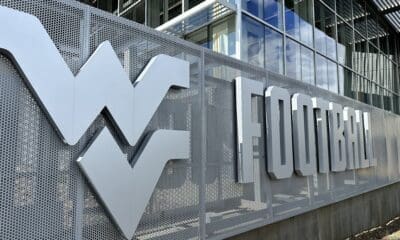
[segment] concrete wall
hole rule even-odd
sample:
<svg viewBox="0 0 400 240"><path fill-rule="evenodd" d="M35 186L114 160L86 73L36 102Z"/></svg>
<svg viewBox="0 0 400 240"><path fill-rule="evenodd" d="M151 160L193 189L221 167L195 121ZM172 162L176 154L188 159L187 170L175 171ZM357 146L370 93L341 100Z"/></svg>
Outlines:
<svg viewBox="0 0 400 240"><path fill-rule="evenodd" d="M400 183L396 183L386 187L360 195L328 206L269 225L229 238L231 240L238 240L242 239L251 240L261 240L266 239L270 240L281 239L343 239L367 229L383 224L400 214Z"/></svg>

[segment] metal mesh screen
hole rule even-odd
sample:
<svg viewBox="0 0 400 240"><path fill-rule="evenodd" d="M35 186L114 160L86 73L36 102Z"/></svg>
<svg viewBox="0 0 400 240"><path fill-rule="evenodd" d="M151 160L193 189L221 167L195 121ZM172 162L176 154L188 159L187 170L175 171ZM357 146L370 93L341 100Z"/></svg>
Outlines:
<svg viewBox="0 0 400 240"><path fill-rule="evenodd" d="M161 53L190 61L190 90L170 90L146 130L165 129L187 130L191 132L191 156L189 161L169 163L165 168L135 234L136 239L175 239L222 238L298 214L400 180L398 141L400 123L398 117L389 113L278 75L273 74L230 58L215 54L194 45L78 3L74 1L42 0L0 0L0 4L35 15L41 21L72 71L76 73L100 43L109 39L132 82L151 58ZM75 161L97 132L109 123L107 117L100 115L78 144L72 147L63 143L12 63L4 55L0 55L0 239L124 239L121 235L78 168ZM289 180L271 181L265 170L265 147L264 136L253 143L257 159L257 181L253 184L237 184L236 179L236 137L235 96L233 79L238 76L244 76L264 83L265 87L273 85L287 88L291 93L299 92L323 98L360 109L372 111L374 149L379 167L338 173L320 174L309 177L292 176ZM254 118L264 124L262 99L258 99ZM121 145L130 160L137 149Z"/></svg>

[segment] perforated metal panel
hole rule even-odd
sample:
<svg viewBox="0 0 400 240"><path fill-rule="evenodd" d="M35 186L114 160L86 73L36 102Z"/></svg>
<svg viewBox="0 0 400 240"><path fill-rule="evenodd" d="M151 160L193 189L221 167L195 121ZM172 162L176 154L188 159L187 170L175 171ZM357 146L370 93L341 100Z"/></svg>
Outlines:
<svg viewBox="0 0 400 240"><path fill-rule="evenodd" d="M224 56L218 55L194 45L78 3L74 1L42 0L0 0L0 4L35 15L40 19L72 71L76 73L101 42L109 40L117 53L132 82L151 58L159 53L167 54L190 62L190 90L170 90L146 130L165 129L187 130L191 132L191 156L189 161L172 162L166 166L136 231L135 239L194 239L215 238L219 239L270 223L398 181L400 177L398 143L400 122L398 116L293 80L288 79ZM106 116L100 115L78 144L72 147L63 143L11 61L0 53L0 239L124 239L74 162L99 130L110 123ZM331 100L345 105L372 112L374 149L378 162L378 167L339 173L320 174L310 177L294 176L290 179L275 181L270 179L265 170L265 147L264 136L254 143L257 160L257 181L253 184L240 184L236 182L236 144L235 97L233 79L239 75L262 82L265 87L274 85L286 88L292 93L299 92ZM260 97L254 117L264 125L263 103ZM120 143L120 147L132 158L136 149Z"/></svg>

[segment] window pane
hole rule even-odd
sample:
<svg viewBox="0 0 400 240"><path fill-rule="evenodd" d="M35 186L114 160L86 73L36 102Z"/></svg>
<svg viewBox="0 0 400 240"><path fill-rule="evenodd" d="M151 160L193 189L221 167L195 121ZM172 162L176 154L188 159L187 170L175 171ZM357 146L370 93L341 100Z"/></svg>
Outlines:
<svg viewBox="0 0 400 240"><path fill-rule="evenodd" d="M335 17L334 13L317 1L315 3L315 46L316 50L329 57L336 60L336 34Z"/></svg>
<svg viewBox="0 0 400 240"><path fill-rule="evenodd" d="M355 51L353 55L353 69L358 73L366 77L366 73L368 69L367 66L367 55L368 57L367 49L368 43L367 45L367 40L360 35L361 34L356 33L355 36Z"/></svg>
<svg viewBox="0 0 400 240"><path fill-rule="evenodd" d="M264 67L264 27L260 24L253 20L248 17L244 16L243 19L243 31L242 42L243 40L242 49L242 59L252 64L259 66Z"/></svg>
<svg viewBox="0 0 400 240"><path fill-rule="evenodd" d="M356 99L355 89L356 83L353 84L353 73L349 70L345 68L341 67L339 67L339 78L342 83L343 81L343 86L342 88L345 96L355 99ZM355 83L355 80L354 81Z"/></svg>
<svg viewBox="0 0 400 240"><path fill-rule="evenodd" d="M345 76L346 78L345 74L345 70L344 67L339 65L338 68L338 76L339 90L339 94L341 95L345 95L344 92L344 88Z"/></svg>
<svg viewBox="0 0 400 240"><path fill-rule="evenodd" d="M256 16L262 18L263 16L263 0L242 0L242 8L247 11Z"/></svg>
<svg viewBox="0 0 400 240"><path fill-rule="evenodd" d="M352 59L353 45L352 47L353 41L353 33L352 28L348 25L344 23L342 23L338 25L338 43L337 47L338 55L338 62L347 66L351 67Z"/></svg>
<svg viewBox="0 0 400 240"><path fill-rule="evenodd" d="M300 51L300 45L294 41L288 38L286 38L286 75L294 79L300 80L301 78L301 68Z"/></svg>
<svg viewBox="0 0 400 240"><path fill-rule="evenodd" d="M296 39L301 41L310 46L313 44L313 38L312 15L312 11L313 11L312 7L311 0L305 0L301 1L293 0L285 0L285 14L286 32L292 36Z"/></svg>
<svg viewBox="0 0 400 240"><path fill-rule="evenodd" d="M336 10L337 12L345 21L350 22L351 20L352 15L352 11L351 2L353 1L345 0L336 0Z"/></svg>
<svg viewBox="0 0 400 240"><path fill-rule="evenodd" d="M268 23L278 28L282 29L283 25L282 12L282 0L264 0L264 20Z"/></svg>
<svg viewBox="0 0 400 240"><path fill-rule="evenodd" d="M400 113L399 100L400 99L398 95L393 95L393 112L397 113L398 114Z"/></svg>
<svg viewBox="0 0 400 240"><path fill-rule="evenodd" d="M335 0L324 0L322 1L326 4L333 10L335 9ZM317 1L318 0L314 1L317 2Z"/></svg>
<svg viewBox="0 0 400 240"><path fill-rule="evenodd" d="M211 41L212 46L211 46L213 51L224 54L229 56L233 56L235 53L235 22L233 17L230 17L225 20L214 25L211 25L211 31L212 43Z"/></svg>
<svg viewBox="0 0 400 240"><path fill-rule="evenodd" d="M372 104L377 107L381 107L382 105L382 95L381 90L379 86L375 84L372 84Z"/></svg>
<svg viewBox="0 0 400 240"><path fill-rule="evenodd" d="M338 93L338 88L337 65L335 62L328 60L327 61L327 65L328 83L329 87L328 90L335 93Z"/></svg>
<svg viewBox="0 0 400 240"><path fill-rule="evenodd" d="M383 90L383 99L384 109L388 111L391 111L392 95L389 91L385 90Z"/></svg>
<svg viewBox="0 0 400 240"><path fill-rule="evenodd" d="M205 27L201 28L201 29L189 34L184 38L189 41L197 44L203 47L208 48L210 47L209 44L207 31L207 27Z"/></svg>
<svg viewBox="0 0 400 240"><path fill-rule="evenodd" d="M265 29L265 42L267 43L265 47L265 55L266 69L274 72L283 74L283 39L282 34L279 33L267 27Z"/></svg>
<svg viewBox="0 0 400 240"><path fill-rule="evenodd" d="M367 62L368 62L368 66L367 77L372 81L376 83L379 83L379 77L378 79L379 73L378 69L379 63L378 58L379 60L378 53L379 53L378 49L371 44L369 44L369 50Z"/></svg>
<svg viewBox="0 0 400 240"><path fill-rule="evenodd" d="M314 85L314 66L313 51L303 46L301 46L301 69L302 81L310 84Z"/></svg>
<svg viewBox="0 0 400 240"><path fill-rule="evenodd" d="M354 27L363 37L367 37L367 29L366 16L365 1L363 0L357 0L353 1L353 11Z"/></svg>
<svg viewBox="0 0 400 240"><path fill-rule="evenodd" d="M321 88L328 90L329 89L328 70L328 60L324 57L318 54L316 54L316 85Z"/></svg>

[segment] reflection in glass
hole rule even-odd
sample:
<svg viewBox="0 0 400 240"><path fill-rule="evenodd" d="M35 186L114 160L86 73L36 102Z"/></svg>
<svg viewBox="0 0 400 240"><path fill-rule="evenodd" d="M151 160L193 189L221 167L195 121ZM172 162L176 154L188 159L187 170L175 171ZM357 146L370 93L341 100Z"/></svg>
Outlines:
<svg viewBox="0 0 400 240"><path fill-rule="evenodd" d="M357 85L355 83L353 86L353 73L349 70L348 69L341 66L339 66L339 82L341 82L343 83L343 87L341 88L344 95L351 98L356 99L355 89L353 88Z"/></svg>
<svg viewBox="0 0 400 240"><path fill-rule="evenodd" d="M244 16L243 19L243 29L242 42L243 40L242 49L242 60L255 65L262 67L264 67L264 27L260 24L253 20L248 17Z"/></svg>
<svg viewBox="0 0 400 240"><path fill-rule="evenodd" d="M285 16L286 32L296 39L301 41L306 44L312 46L313 42L313 37L312 16L313 11L312 6L312 1L310 0L296 1L298 0L285 0Z"/></svg>
<svg viewBox="0 0 400 240"><path fill-rule="evenodd" d="M338 24L338 42L337 46L338 58L338 62L349 67L352 67L352 62L353 42L353 32L351 27L345 23L340 23L342 24Z"/></svg>
<svg viewBox="0 0 400 240"><path fill-rule="evenodd" d="M273 30L266 26L265 31L265 40L266 44L265 49L265 63L266 69L274 72L283 74L283 39L282 34Z"/></svg>
<svg viewBox="0 0 400 240"><path fill-rule="evenodd" d="M388 111L391 111L392 107L391 108L392 98L392 94L387 90L383 90L383 101L384 109Z"/></svg>
<svg viewBox="0 0 400 240"><path fill-rule="evenodd" d="M294 41L288 38L286 38L286 75L294 79L301 80L301 69L300 50L300 45Z"/></svg>
<svg viewBox="0 0 400 240"><path fill-rule="evenodd" d="M335 93L338 93L338 84L337 69L337 65L335 62L328 60L327 61L327 65L328 83L328 90Z"/></svg>
<svg viewBox="0 0 400 240"><path fill-rule="evenodd" d="M282 29L283 25L282 12L282 5L281 0L264 0L264 20L268 23L280 29Z"/></svg>
<svg viewBox="0 0 400 240"><path fill-rule="evenodd" d="M368 43L367 45L367 40L360 35L361 34L356 33L355 36L355 51L353 55L353 69L358 73L366 77L368 69L367 64L367 59L368 53L367 49Z"/></svg>
<svg viewBox="0 0 400 240"><path fill-rule="evenodd" d="M282 29L283 25L282 8L282 0L242 0L242 5L243 9L265 21L275 27Z"/></svg>
<svg viewBox="0 0 400 240"><path fill-rule="evenodd" d="M224 54L229 56L233 56L235 53L235 22L233 17L231 17L223 21L213 25L211 25L210 30L212 39L211 43L211 47L213 51Z"/></svg>
<svg viewBox="0 0 400 240"><path fill-rule="evenodd" d="M334 92L334 93L338 93L339 88L337 72L337 64L334 62L318 54L316 56L316 85L321 88Z"/></svg>
<svg viewBox="0 0 400 240"><path fill-rule="evenodd" d="M379 53L378 49L371 44L369 44L369 50L367 62L368 63L367 70L367 77L372 81L376 83L380 82L378 77L379 75L378 69L379 63L378 58L379 60L378 53Z"/></svg>
<svg viewBox="0 0 400 240"><path fill-rule="evenodd" d="M184 38L189 41L197 44L201 46L206 48L210 48L209 44L207 31L207 27L204 27L192 33L189 34Z"/></svg>
<svg viewBox="0 0 400 240"><path fill-rule="evenodd" d="M263 18L263 0L242 0L242 8L245 10L258 17Z"/></svg>
<svg viewBox="0 0 400 240"><path fill-rule="evenodd" d="M313 51L303 46L302 45L300 49L301 53L301 71L302 81L310 84L314 85L314 66Z"/></svg>
<svg viewBox="0 0 400 240"><path fill-rule="evenodd" d="M382 107L382 93L381 89L378 85L373 83L372 86L372 104L377 107Z"/></svg>
<svg viewBox="0 0 400 240"><path fill-rule="evenodd" d="M334 13L317 1L315 3L315 46L316 50L325 55L331 58L336 60L336 32L335 17Z"/></svg>

